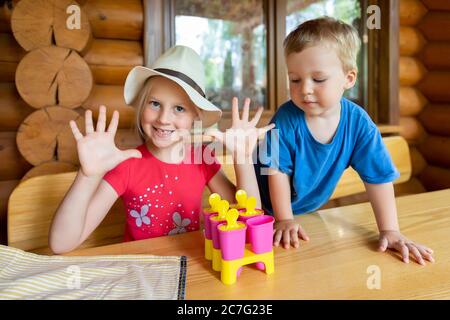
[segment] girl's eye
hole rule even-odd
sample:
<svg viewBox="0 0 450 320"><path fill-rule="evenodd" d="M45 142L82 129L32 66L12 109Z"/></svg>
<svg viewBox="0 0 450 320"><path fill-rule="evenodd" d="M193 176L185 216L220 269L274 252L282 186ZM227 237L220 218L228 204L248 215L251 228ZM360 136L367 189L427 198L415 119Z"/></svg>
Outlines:
<svg viewBox="0 0 450 320"><path fill-rule="evenodd" d="M297 79L291 79L290 82L293 83L298 83L301 81Z"/></svg>
<svg viewBox="0 0 450 320"><path fill-rule="evenodd" d="M183 112L186 110L181 106L176 106L175 109L177 112Z"/></svg>
<svg viewBox="0 0 450 320"><path fill-rule="evenodd" d="M328 79L314 79L313 78L314 82L321 83L326 81Z"/></svg>
<svg viewBox="0 0 450 320"><path fill-rule="evenodd" d="M160 107L160 103L156 101L150 101L150 105L151 107L156 109Z"/></svg>

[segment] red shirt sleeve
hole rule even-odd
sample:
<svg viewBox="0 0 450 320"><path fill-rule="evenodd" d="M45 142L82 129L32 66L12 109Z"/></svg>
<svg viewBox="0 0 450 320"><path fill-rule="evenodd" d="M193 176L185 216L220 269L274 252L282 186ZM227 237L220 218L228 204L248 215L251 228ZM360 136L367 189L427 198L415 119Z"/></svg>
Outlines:
<svg viewBox="0 0 450 320"><path fill-rule="evenodd" d="M203 170L203 171L205 175L206 185L214 175L220 170L221 166L221 164L220 164L215 156L214 150L205 146L204 145L202 149L204 157L202 162ZM206 151L204 149L208 148Z"/></svg>
<svg viewBox="0 0 450 320"><path fill-rule="evenodd" d="M122 162L110 171L106 173L103 179L111 185L118 195L118 196L122 196L124 194L128 187L129 176L130 170L130 161L127 160Z"/></svg>

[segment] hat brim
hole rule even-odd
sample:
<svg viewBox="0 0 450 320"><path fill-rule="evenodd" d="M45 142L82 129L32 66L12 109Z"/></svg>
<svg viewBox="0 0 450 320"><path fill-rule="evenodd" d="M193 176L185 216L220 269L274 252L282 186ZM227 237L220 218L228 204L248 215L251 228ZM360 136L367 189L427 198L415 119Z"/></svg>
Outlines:
<svg viewBox="0 0 450 320"><path fill-rule="evenodd" d="M193 103L200 109L199 112L203 127L209 127L216 123L220 120L222 114L221 110L201 95L194 89L184 81L176 77L165 74L143 66L137 66L130 71L126 79L124 89L124 96L126 104L131 104L136 97L148 78L155 76L161 76L171 80L178 84L187 94Z"/></svg>

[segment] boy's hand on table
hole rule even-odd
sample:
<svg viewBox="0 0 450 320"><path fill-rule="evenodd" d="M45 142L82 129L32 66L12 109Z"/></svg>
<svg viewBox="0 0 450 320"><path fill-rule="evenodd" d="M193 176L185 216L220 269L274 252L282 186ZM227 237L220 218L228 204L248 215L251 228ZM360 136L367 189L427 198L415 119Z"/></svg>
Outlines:
<svg viewBox="0 0 450 320"><path fill-rule="evenodd" d="M423 245L414 242L410 240L403 235L399 231L391 230L384 231L380 231L379 242L379 251L385 252L387 248L392 249L400 252L402 256L403 262L409 263L409 255L412 254L417 262L422 265L426 265L424 259L425 259L431 262L435 262L432 256L433 250Z"/></svg>
<svg viewBox="0 0 450 320"><path fill-rule="evenodd" d="M309 237L300 225L293 219L289 219L287 220L280 220L275 222L274 227L274 246L279 246L280 242L285 249L289 249L291 245L295 248L298 248L299 244L299 238L309 242Z"/></svg>

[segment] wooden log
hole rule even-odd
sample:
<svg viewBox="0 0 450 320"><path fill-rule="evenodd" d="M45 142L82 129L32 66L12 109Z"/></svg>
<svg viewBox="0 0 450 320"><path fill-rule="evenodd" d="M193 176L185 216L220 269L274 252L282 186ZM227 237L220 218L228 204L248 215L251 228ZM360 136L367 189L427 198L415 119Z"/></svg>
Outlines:
<svg viewBox="0 0 450 320"><path fill-rule="evenodd" d="M430 10L445 10L450 11L450 2L447 0L421 0L424 5Z"/></svg>
<svg viewBox="0 0 450 320"><path fill-rule="evenodd" d="M418 86L419 89L430 102L437 103L450 103L450 92L449 88L450 80L450 72L445 72L431 71L426 74Z"/></svg>
<svg viewBox="0 0 450 320"><path fill-rule="evenodd" d="M94 65L89 65L90 68L93 75L94 83L101 85L113 85L124 86L126 78L131 70L134 66L116 66Z"/></svg>
<svg viewBox="0 0 450 320"><path fill-rule="evenodd" d="M82 105L83 108L92 110L95 122L97 120L99 107L104 104L107 108L107 114L109 118L114 110L118 110L120 115L119 128L130 128L134 126L135 122L135 115L134 108L126 104L124 99L123 92L124 88L121 86L95 85L89 97Z"/></svg>
<svg viewBox="0 0 450 320"><path fill-rule="evenodd" d="M0 33L0 61L13 62L18 62L26 55L26 51L19 45L11 33Z"/></svg>
<svg viewBox="0 0 450 320"><path fill-rule="evenodd" d="M420 115L419 119L426 130L431 134L447 136L450 136L450 104L448 105L430 105L426 107Z"/></svg>
<svg viewBox="0 0 450 320"><path fill-rule="evenodd" d="M73 49L79 52L83 52L88 47L92 37L90 26L87 15L78 4L75 0L22 0L16 5L11 18L11 27L14 35L18 42L24 49L28 51L52 45ZM70 17L73 13L68 14L66 11L70 5L75 5L80 9L79 18L79 27L69 28L67 25L73 22Z"/></svg>
<svg viewBox="0 0 450 320"><path fill-rule="evenodd" d="M49 161L58 161L69 162L75 165L79 164L76 149L76 143L71 132L69 121L75 120L80 130L84 130L84 119L75 111L59 107L50 107L36 111L26 118L17 133L17 145L21 153L27 161L36 166Z"/></svg>
<svg viewBox="0 0 450 320"><path fill-rule="evenodd" d="M418 25L419 29L428 41L450 41L450 12L446 11L429 11L423 18Z"/></svg>
<svg viewBox="0 0 450 320"><path fill-rule="evenodd" d="M22 181L34 177L38 176L54 174L70 172L77 171L79 166L76 166L71 163L64 162L60 161L50 161L41 164L33 168L26 173L22 179Z"/></svg>
<svg viewBox="0 0 450 320"><path fill-rule="evenodd" d="M400 27L399 38L399 45L400 55L407 56L411 56L417 54L421 50L425 43L425 40L421 33L414 27Z"/></svg>
<svg viewBox="0 0 450 320"><path fill-rule="evenodd" d="M420 81L425 74L426 70L422 64L418 59L410 57L399 57L399 79L400 85L406 86L410 86L414 85Z"/></svg>
<svg viewBox="0 0 450 320"><path fill-rule="evenodd" d="M141 40L144 20L142 2L141 0L116 1L104 0L89 0L83 7L85 12L88 14L88 18L95 38L119 39L128 40Z"/></svg>
<svg viewBox="0 0 450 320"><path fill-rule="evenodd" d="M81 105L87 98L92 88L93 82L92 74L86 62L74 51L69 49L52 46L38 49L31 51L20 61L16 73L16 86L21 96L27 103L36 108L41 108L56 105L68 108L75 108Z"/></svg>
<svg viewBox="0 0 450 320"><path fill-rule="evenodd" d="M419 150L423 155L429 165L433 165L450 168L450 137L446 137L429 135L419 146Z"/></svg>
<svg viewBox="0 0 450 320"><path fill-rule="evenodd" d="M410 145L414 146L422 142L426 138L426 133L423 127L419 121L414 117L400 117L399 124L401 128L400 135L406 139Z"/></svg>
<svg viewBox="0 0 450 320"><path fill-rule="evenodd" d="M8 201L10 196L12 192L19 183L19 180L9 180L7 181L0 181L0 244L5 245L7 244L7 211Z"/></svg>
<svg viewBox="0 0 450 320"><path fill-rule="evenodd" d="M427 163L422 154L418 151L416 147L411 147L410 150L411 163L412 171L412 176L416 176L420 174L423 169L427 166Z"/></svg>
<svg viewBox="0 0 450 320"><path fill-rule="evenodd" d="M399 92L399 102L400 116L414 116L420 113L423 109L427 103L426 98L416 88L412 87L401 86Z"/></svg>
<svg viewBox="0 0 450 320"><path fill-rule="evenodd" d="M143 54L141 42L137 41L115 40L98 39L93 42L91 47L84 57L85 60L89 65L93 73L95 84L124 85L127 74L134 66L143 65Z"/></svg>
<svg viewBox="0 0 450 320"><path fill-rule="evenodd" d="M0 83L0 131L17 131L17 130L24 119L35 110L29 106L22 100L17 91L14 83Z"/></svg>
<svg viewBox="0 0 450 320"><path fill-rule="evenodd" d="M424 47L420 55L419 56L421 60L428 70L444 71L445 69L450 70L450 43L442 42L428 42Z"/></svg>
<svg viewBox="0 0 450 320"><path fill-rule="evenodd" d="M32 167L21 155L17 147L16 142L16 132L0 132L0 180L20 180L25 173Z"/></svg>
<svg viewBox="0 0 450 320"><path fill-rule="evenodd" d="M399 11L400 25L405 26L413 26L417 24L422 18L426 14L427 10L425 6L422 4L420 0L400 0L399 5Z"/></svg>
<svg viewBox="0 0 450 320"><path fill-rule="evenodd" d="M427 190L428 191L432 191L450 188L450 169L443 168L435 166L427 166L422 172L420 176L420 180Z"/></svg>
<svg viewBox="0 0 450 320"><path fill-rule="evenodd" d="M414 194L422 193L426 192L426 189L418 178L412 177L414 178L412 178L406 182L399 184L394 185L395 197Z"/></svg>
<svg viewBox="0 0 450 320"><path fill-rule="evenodd" d="M0 82L9 82L14 83L15 79L15 74L17 67L18 63L14 62L6 62L0 61Z"/></svg>

